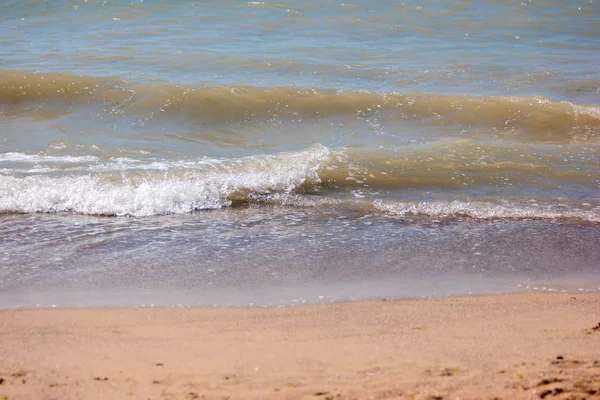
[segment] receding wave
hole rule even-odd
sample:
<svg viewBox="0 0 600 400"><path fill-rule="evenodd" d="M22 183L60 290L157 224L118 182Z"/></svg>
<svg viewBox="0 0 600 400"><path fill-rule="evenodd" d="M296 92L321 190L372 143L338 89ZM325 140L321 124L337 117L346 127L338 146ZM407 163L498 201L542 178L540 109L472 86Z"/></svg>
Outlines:
<svg viewBox="0 0 600 400"><path fill-rule="evenodd" d="M49 110L69 110L92 105L101 106L101 112L108 116L132 116L146 120L177 118L185 118L206 124L276 119L299 120L309 118L322 118L343 114L360 117L370 113L384 113L388 121L398 121L420 119L432 124L469 126L480 125L503 131L522 130L535 140L555 142L597 140L600 127L600 107L596 105L575 104L565 101L555 101L542 97L497 96L485 97L422 94L359 92L344 92L322 89L301 89L288 87L266 88L242 87L203 87L162 84L141 84L110 78L78 76L60 73L30 74L4 69L0 74L0 106L4 115L27 115L38 119L63 114L46 112Z"/></svg>
<svg viewBox="0 0 600 400"><path fill-rule="evenodd" d="M592 206L588 203L574 205L558 204L522 204L506 201L502 202L457 200L447 201L396 202L376 200L374 204L376 209L400 217L416 217L421 216L441 218L467 218L487 220L494 219L576 219L594 222L600 222L600 207Z"/></svg>
<svg viewBox="0 0 600 400"><path fill-rule="evenodd" d="M465 219L486 220L509 219L517 220L528 219L567 219L591 222L600 222L600 205L583 202L559 203L545 201L533 202L514 200L475 200L469 199L455 200L402 201L377 199L373 200L357 199L343 199L314 196L310 197L291 193L282 193L259 198L259 202L277 205L323 209L337 209L341 215L356 215L360 216L376 214L409 221L433 220L435 221Z"/></svg>

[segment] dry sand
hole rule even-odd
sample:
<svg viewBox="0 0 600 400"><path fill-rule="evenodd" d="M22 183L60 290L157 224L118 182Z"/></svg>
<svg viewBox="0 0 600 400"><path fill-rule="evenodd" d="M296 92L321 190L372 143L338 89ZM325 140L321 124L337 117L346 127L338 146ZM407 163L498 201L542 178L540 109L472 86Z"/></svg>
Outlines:
<svg viewBox="0 0 600 400"><path fill-rule="evenodd" d="M267 309L72 309L0 311L0 399L396 399L515 399L554 398L569 399L600 398L600 293L583 294L530 294L442 299L377 301Z"/></svg>

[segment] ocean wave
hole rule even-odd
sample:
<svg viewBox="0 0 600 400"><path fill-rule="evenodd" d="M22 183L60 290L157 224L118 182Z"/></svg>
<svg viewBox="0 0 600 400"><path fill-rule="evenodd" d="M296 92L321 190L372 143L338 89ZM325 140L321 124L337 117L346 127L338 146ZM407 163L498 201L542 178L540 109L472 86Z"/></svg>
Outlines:
<svg viewBox="0 0 600 400"><path fill-rule="evenodd" d="M0 213L44 213L71 212L80 214L126 216L143 216L187 213L195 210L214 209L230 206L233 202L244 202L252 195L280 192L290 192L304 185L316 184L320 182L318 171L321 165L330 159L331 153L326 147L318 145L303 151L271 155L263 155L232 160L206 160L195 168L170 172L157 173L153 170L137 170L127 173L122 170L94 173L84 171L79 175L71 173L66 175L39 174L21 177L10 175L0 175Z"/></svg>
<svg viewBox="0 0 600 400"><path fill-rule="evenodd" d="M343 92L324 89L302 89L290 87L261 88L240 86L232 87L205 87L165 84L141 84L110 78L78 76L60 73L26 73L10 70L0 70L0 106L4 115L29 115L42 118L55 117L62 114L48 113L46 108L68 110L95 105L101 107L100 114L117 117L132 116L145 121L180 118L205 124L224 123L240 123L259 120L282 119L294 120L327 118L336 115L349 115L360 119L368 114L383 113L390 123L419 119L431 124L468 126L479 125L502 131L521 130L534 140L556 142L575 141L582 142L598 140L600 128L600 107L596 105L575 104L565 101L556 101L540 96L502 96L476 97L464 95L443 95L412 93Z"/></svg>
<svg viewBox="0 0 600 400"><path fill-rule="evenodd" d="M447 200L404 201L399 199L381 198L375 191L364 197L354 190L344 196L339 196L340 192L320 191L328 185L323 181L329 167L339 161L340 155L322 146L315 146L303 151L267 156L248 157L236 160L206 160L199 166L174 171L140 170L105 171L96 173L59 175L39 174L23 177L0 175L0 213L72 213L90 215L143 217L147 216L190 213L194 211L216 209L249 204L298 208L313 208L320 211L327 211L330 215L355 216L377 215L406 220L445 220L468 219L483 220L506 219L573 219L595 223L600 222L600 205L595 201L587 202L552 198L533 200L526 198L470 198Z"/></svg>
<svg viewBox="0 0 600 400"><path fill-rule="evenodd" d="M281 164L290 161L286 167L290 177L295 167L299 175L306 174L321 187L336 189L363 189L367 190L386 189L394 190L414 188L470 188L480 186L502 187L522 184L533 185L540 182L546 185L575 184L593 190L600 181L600 172L595 149L582 145L572 146L564 153L548 152L527 144L512 144L499 141L483 142L473 139L447 139L404 146L401 150L344 148L332 150L318 143L308 149L272 155L265 154L239 158L218 159L207 157L189 157L177 158L145 154L123 157L120 152L100 151L103 156L30 154L14 152L0 153L0 170L3 174L21 178L36 175L58 176L63 175L79 176L92 175L102 176L105 180L112 175L130 182L191 179L197 175L225 176L253 174L283 178L279 173L284 170ZM312 165L311 173L307 173L307 165ZM274 187L281 186L274 182Z"/></svg>
<svg viewBox="0 0 600 400"><path fill-rule="evenodd" d="M72 212L86 214L141 216L179 213L275 200L273 195L295 193L313 201L321 197L312 195L318 191L324 196L377 199L380 193L398 196L413 192L458 193L476 197L495 192L500 199L506 193L546 193L554 187L572 188L573 196L580 198L595 198L600 177L594 149L583 146L572 147L570 152L563 154L537 151L528 145L512 145L504 143L482 143L475 140L450 139L405 148L402 152L382 149L331 149L319 144L297 151L223 159L205 157L189 158L165 158L148 154L129 157L108 156L27 154L14 152L0 154L0 212ZM426 203L430 209L419 211L414 204L404 212L445 213L459 213L463 204L457 203L435 212L432 203ZM473 208L473 215L485 216Z"/></svg>

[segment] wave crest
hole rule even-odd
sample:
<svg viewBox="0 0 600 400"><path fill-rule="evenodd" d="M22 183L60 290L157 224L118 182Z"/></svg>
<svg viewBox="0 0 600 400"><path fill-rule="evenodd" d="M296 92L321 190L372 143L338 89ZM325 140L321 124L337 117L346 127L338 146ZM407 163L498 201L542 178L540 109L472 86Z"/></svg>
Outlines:
<svg viewBox="0 0 600 400"><path fill-rule="evenodd" d="M20 177L0 175L0 213L70 212L93 215L142 216L185 213L197 210L227 207L235 201L244 201L251 195L293 191L303 185L316 184L320 182L318 171L321 165L330 159L330 150L323 146L317 145L303 151L241 158L236 160L205 160L187 168L170 170L111 170L93 173L71 174L67 176L39 175Z"/></svg>
<svg viewBox="0 0 600 400"><path fill-rule="evenodd" d="M35 117L58 116L56 109L67 110L92 104L102 107L102 113L121 117L129 115L145 119L184 118L205 124L238 123L276 118L295 120L344 114L359 118L370 113L384 113L389 122L419 119L431 124L464 126L481 125L492 129L506 131L519 130L528 134L533 140L557 142L598 140L600 128L600 106L577 104L564 101L555 101L542 97L493 96L481 97L450 95L360 92L343 92L321 89L301 89L289 87L259 88L241 86L233 87L204 87L163 84L138 84L111 78L89 77L58 73L30 74L9 70L0 70L0 100L5 114L31 114ZM56 112L44 114L44 108L50 108ZM30 107L30 103L36 103L38 107Z"/></svg>

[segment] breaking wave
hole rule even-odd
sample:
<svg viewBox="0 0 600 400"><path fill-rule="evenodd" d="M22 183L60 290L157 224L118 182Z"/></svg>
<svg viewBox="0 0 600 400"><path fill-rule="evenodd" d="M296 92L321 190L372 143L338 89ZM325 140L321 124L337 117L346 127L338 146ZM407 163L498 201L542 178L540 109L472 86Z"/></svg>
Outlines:
<svg viewBox="0 0 600 400"><path fill-rule="evenodd" d="M164 162L149 163L142 168L133 168L134 163L125 160L109 163L96 163L81 170L75 170L57 175L52 172L22 176L0 175L0 213L70 212L90 215L142 216L186 213L196 210L215 209L229 206L234 202L245 202L252 195L292 191L304 185L316 184L320 182L318 171L321 165L330 159L331 153L326 147L318 145L304 151L269 156L264 155L231 160L206 159L187 163L176 162L172 164ZM8 158L19 158L10 154Z"/></svg>
<svg viewBox="0 0 600 400"><path fill-rule="evenodd" d="M487 158L480 166L463 163L463 169L446 156L435 159L424 154L411 158L409 153L395 159L388 154L345 150L333 151L320 144L303 150L269 155L260 155L231 159L216 159L208 158L181 160L114 158L106 159L93 156L56 156L9 153L0 154L0 213L70 213L113 216L145 216L187 213L198 210L216 209L249 203L321 209L344 209L364 215L373 213L402 218L416 217L441 218L512 219L536 218L543 219L571 218L600 223L600 207L594 202L538 201L499 198L488 201L482 198L468 200L468 191L462 196L466 200L443 200L401 201L403 191L423 187L433 188L450 187L455 195L471 185L493 185L532 184L534 177L587 184L592 192L596 183L590 179L590 170L561 171L544 164L543 157L537 157L537 164L526 158L521 162L494 161ZM378 194L391 189L397 198L391 200Z"/></svg>

